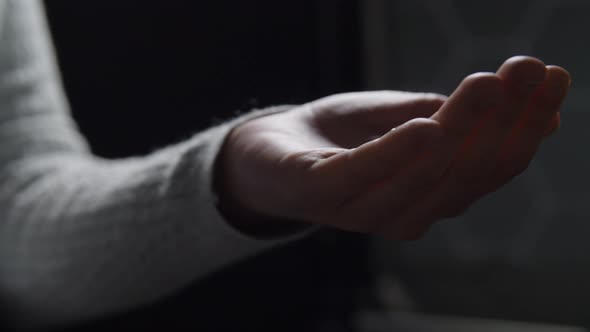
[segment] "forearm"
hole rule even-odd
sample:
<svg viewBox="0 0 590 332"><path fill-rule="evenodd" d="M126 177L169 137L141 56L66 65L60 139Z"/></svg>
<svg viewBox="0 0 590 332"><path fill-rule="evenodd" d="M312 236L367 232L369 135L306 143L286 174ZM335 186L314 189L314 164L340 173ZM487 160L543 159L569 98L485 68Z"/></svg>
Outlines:
<svg viewBox="0 0 590 332"><path fill-rule="evenodd" d="M182 287L191 281L234 261L272 245L275 241L260 241L242 234L230 227L218 214L211 182L216 157L226 136L233 127L250 118L278 110L255 112L204 132L188 141L143 158L110 161L93 157L68 114L39 1L35 0L0 0L0 141L0 279L0 302L8 304L7 310L18 320L35 321L42 324L49 321L68 322L113 312L149 302Z"/></svg>
<svg viewBox="0 0 590 332"><path fill-rule="evenodd" d="M272 245L273 241L260 241L242 234L227 225L216 210L216 197L211 188L212 168L222 140L235 123L257 115L253 114L211 129L182 144L162 150L149 157L116 161L96 159L80 153L52 153L22 160L14 172L5 171L2 177L6 190L1 194L0 256L0 286L7 300L28 315L40 315L47 319L68 321L129 308L159 298L228 263Z"/></svg>

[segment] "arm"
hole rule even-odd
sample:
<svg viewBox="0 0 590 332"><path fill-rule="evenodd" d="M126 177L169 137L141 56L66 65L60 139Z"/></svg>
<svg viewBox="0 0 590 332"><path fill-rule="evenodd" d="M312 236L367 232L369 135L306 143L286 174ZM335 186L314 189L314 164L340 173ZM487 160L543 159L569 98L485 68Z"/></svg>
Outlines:
<svg viewBox="0 0 590 332"><path fill-rule="evenodd" d="M226 136L234 126L251 118L276 111L256 112L201 133L188 141L145 157L113 161L100 159L91 154L68 114L41 8L38 0L4 0L0 2L2 17L0 31L0 198L0 297L18 314L26 315L29 320L70 321L125 309L157 299L230 262L272 245L275 241L258 241L230 228L216 210L216 197L210 188L214 161Z"/></svg>

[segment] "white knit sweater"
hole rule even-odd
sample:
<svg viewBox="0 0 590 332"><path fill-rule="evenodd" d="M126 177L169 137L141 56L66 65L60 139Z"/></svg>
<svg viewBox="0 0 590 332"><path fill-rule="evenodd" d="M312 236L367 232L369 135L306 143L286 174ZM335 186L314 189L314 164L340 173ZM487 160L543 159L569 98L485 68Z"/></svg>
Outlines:
<svg viewBox="0 0 590 332"><path fill-rule="evenodd" d="M152 301L181 288L199 277L284 240L259 240L243 235L226 224L216 209L216 199L211 186L214 160L227 133L239 123L275 110L254 112L200 133L188 141L162 150L145 157L120 160L105 160L92 155L69 115L45 22L42 6L38 0L0 0L0 301L11 316L39 322L68 322L122 310Z"/></svg>

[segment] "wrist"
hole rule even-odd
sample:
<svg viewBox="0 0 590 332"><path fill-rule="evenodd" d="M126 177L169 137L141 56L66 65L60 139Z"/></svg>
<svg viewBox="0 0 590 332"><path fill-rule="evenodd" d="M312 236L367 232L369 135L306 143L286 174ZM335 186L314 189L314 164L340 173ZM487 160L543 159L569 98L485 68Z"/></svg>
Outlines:
<svg viewBox="0 0 590 332"><path fill-rule="evenodd" d="M230 226L245 234L256 237L273 237L289 235L306 229L311 226L307 223L291 220L284 218L271 216L254 210L245 206L239 198L237 191L232 184L235 180L235 172L232 176L232 170L238 162L231 157L238 153L231 150L231 142L235 139L233 130L228 136L219 153L214 165L213 184L213 189L218 198L217 203L217 208L222 217L227 221Z"/></svg>

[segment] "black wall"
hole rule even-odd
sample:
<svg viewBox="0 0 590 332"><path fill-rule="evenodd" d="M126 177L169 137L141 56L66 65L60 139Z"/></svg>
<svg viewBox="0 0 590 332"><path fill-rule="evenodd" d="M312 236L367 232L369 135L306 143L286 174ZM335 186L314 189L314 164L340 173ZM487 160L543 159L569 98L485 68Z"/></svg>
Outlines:
<svg viewBox="0 0 590 332"><path fill-rule="evenodd" d="M212 117L225 118L237 111L274 104L301 103L329 93L360 89L357 7L353 1L275 1L265 0L243 1L216 0L202 1L174 0L167 1L139 0L87 2L64 0L46 2L68 93L77 120L98 154L112 157L145 152L158 146L180 140L209 125Z"/></svg>
<svg viewBox="0 0 590 332"><path fill-rule="evenodd" d="M210 125L212 121L230 117L237 111L276 104L301 103L332 93L360 89L360 39L357 4L353 1L300 0L294 1L255 0L247 1L212 0L206 1L170 0L85 1L64 0L46 2L66 87L75 117L96 154L107 157L122 157L149 152L158 147L179 141ZM129 328L191 326L203 331L252 330L309 330L318 316L332 317L345 314L355 306L359 289L366 279L366 247L360 237L326 231L290 246L267 253L255 259L223 271L176 296L149 307L97 323L98 330L115 326Z"/></svg>

